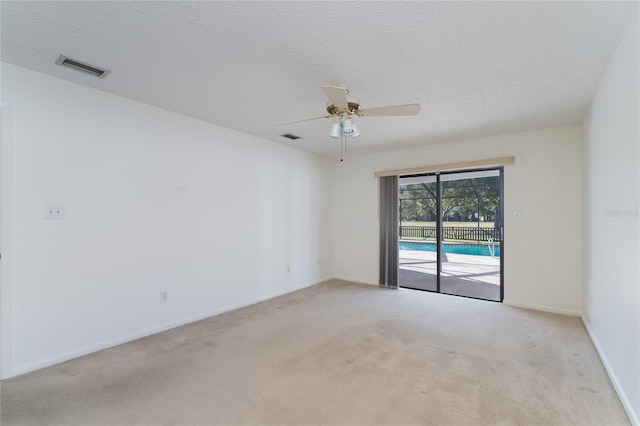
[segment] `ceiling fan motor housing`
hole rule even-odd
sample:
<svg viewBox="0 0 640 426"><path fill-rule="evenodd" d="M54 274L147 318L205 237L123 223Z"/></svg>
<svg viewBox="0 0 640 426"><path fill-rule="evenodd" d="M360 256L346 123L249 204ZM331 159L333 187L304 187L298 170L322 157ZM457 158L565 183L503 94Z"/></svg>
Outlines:
<svg viewBox="0 0 640 426"><path fill-rule="evenodd" d="M349 115L356 115L360 116L360 105L355 102L348 102L347 110L342 110L330 103L327 107L327 111L330 115L337 116L341 115L342 113L346 113Z"/></svg>

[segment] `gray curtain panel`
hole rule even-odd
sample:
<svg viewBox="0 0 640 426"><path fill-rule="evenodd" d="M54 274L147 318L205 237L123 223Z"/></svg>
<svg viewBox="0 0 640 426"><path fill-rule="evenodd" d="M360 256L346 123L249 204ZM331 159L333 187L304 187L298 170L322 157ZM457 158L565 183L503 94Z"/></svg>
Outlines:
<svg viewBox="0 0 640 426"><path fill-rule="evenodd" d="M379 282L380 286L394 289L398 289L398 216L399 212L398 191L398 176L379 177L380 193L380 266Z"/></svg>

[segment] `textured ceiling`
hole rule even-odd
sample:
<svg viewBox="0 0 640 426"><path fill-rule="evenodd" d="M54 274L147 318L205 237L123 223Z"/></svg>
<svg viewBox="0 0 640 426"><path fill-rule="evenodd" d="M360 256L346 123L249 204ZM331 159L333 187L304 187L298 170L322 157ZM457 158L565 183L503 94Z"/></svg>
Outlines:
<svg viewBox="0 0 640 426"><path fill-rule="evenodd" d="M582 122L598 82L639 3L635 2L182 2L127 2L1 1L1 60L289 145L335 157L339 154L339 143L328 135L332 123L329 119L275 127L274 123L323 115L327 104L321 85L346 83L363 107L419 102L423 109L416 117L369 117L356 119L363 135L349 143L349 153L362 153L420 144ZM54 64L60 54L112 70L103 80ZM293 142L278 136L288 131L303 137Z"/></svg>

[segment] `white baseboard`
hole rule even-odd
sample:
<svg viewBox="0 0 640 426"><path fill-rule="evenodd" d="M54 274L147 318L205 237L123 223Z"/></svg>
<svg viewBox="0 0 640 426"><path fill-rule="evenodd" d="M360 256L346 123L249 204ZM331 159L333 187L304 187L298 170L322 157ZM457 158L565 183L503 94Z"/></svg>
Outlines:
<svg viewBox="0 0 640 426"><path fill-rule="evenodd" d="M550 307L546 306L531 304L523 303L515 301L505 299L503 302L504 305L515 307L541 311L560 314L580 317L583 313L579 310L576 310Z"/></svg>
<svg viewBox="0 0 640 426"><path fill-rule="evenodd" d="M615 373L595 335L586 319L582 316L581 319L594 346L601 360L624 409L632 425L636 426L640 426L640 421L638 416L631 404Z"/></svg>
<svg viewBox="0 0 640 426"><path fill-rule="evenodd" d="M333 279L351 282L363 284L373 285L377 286L380 284L376 281L359 279L359 278L340 276L334 276Z"/></svg>
<svg viewBox="0 0 640 426"><path fill-rule="evenodd" d="M240 303L223 307L149 328L90 345L70 351L62 353L37 361L15 367L11 369L2 370L2 380L6 379L24 374L54 365L112 347L188 324L230 311L245 307L315 285L330 280L330 276L299 285L265 296L244 301Z"/></svg>

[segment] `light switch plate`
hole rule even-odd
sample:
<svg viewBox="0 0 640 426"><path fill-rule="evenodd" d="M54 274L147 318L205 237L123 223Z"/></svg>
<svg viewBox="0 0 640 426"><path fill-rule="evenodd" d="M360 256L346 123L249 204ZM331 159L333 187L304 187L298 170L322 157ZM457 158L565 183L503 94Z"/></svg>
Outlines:
<svg viewBox="0 0 640 426"><path fill-rule="evenodd" d="M516 210L512 212L512 220L515 221L520 221L521 219L521 212L518 210Z"/></svg>

